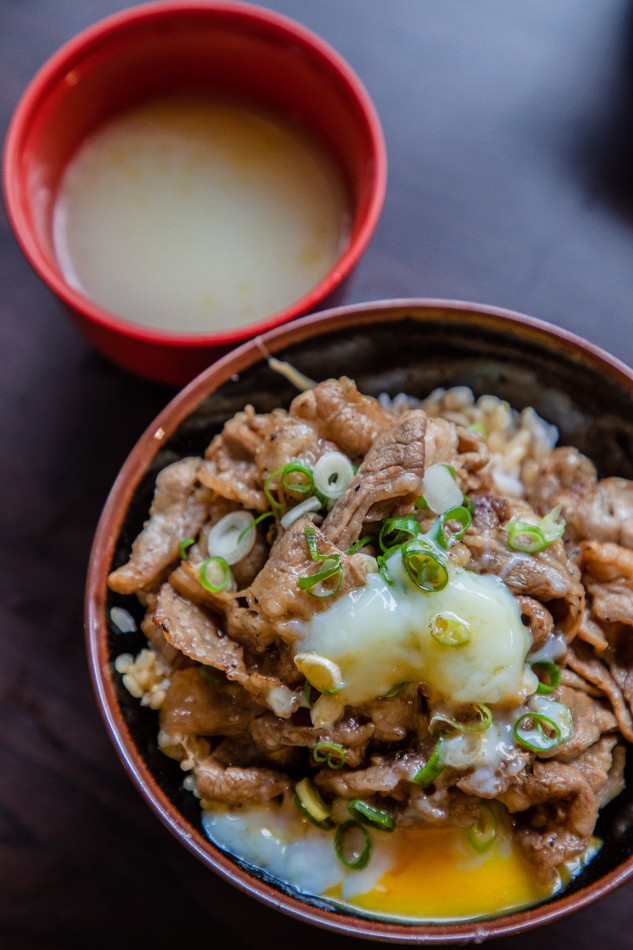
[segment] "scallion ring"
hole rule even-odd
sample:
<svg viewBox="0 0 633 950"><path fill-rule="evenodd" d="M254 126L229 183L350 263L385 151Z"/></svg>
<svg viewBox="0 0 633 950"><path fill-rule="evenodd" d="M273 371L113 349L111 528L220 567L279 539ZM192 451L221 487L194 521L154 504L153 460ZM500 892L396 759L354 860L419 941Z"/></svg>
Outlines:
<svg viewBox="0 0 633 950"><path fill-rule="evenodd" d="M309 576L299 578L297 582L299 588L320 599L328 598L333 596L339 591L343 581L344 573L341 563L341 559L340 555L333 555L324 559L321 570ZM332 578L337 578L334 586L315 591L316 586L331 579Z"/></svg>
<svg viewBox="0 0 633 950"><path fill-rule="evenodd" d="M559 725L551 719L538 713L530 712L520 717L514 725L513 732L515 739L522 745L530 750L535 752L548 751L560 745L563 740Z"/></svg>
<svg viewBox="0 0 633 950"><path fill-rule="evenodd" d="M466 646L470 640L470 628L467 622L453 614L447 613L438 615L431 620L431 634L434 640L443 646L455 649Z"/></svg>
<svg viewBox="0 0 633 950"><path fill-rule="evenodd" d="M295 794L294 803L303 815L314 825L322 830L332 830L335 826L330 816L331 808L327 806L310 780L306 777L298 782L295 787Z"/></svg>
<svg viewBox="0 0 633 950"><path fill-rule="evenodd" d="M322 505L321 501L316 495L312 495L284 513L280 520L280 524L283 529L287 530L298 520L310 512L321 510Z"/></svg>
<svg viewBox="0 0 633 950"><path fill-rule="evenodd" d="M442 751L443 736L440 735L432 754L424 767L418 771L412 781L424 788L426 788L434 782L437 777L441 774L445 767L442 757Z"/></svg>
<svg viewBox="0 0 633 950"><path fill-rule="evenodd" d="M467 829L467 834L471 845L476 852L481 853L487 852L492 846L495 840L497 832L497 817L493 808L488 804L484 802L480 802L479 807L480 814L478 820L475 825Z"/></svg>
<svg viewBox="0 0 633 950"><path fill-rule="evenodd" d="M435 553L431 547L415 540L403 544L401 549L403 562L408 575L413 583L420 589L426 592L436 592L442 590L447 586L449 579L448 571L446 566Z"/></svg>
<svg viewBox="0 0 633 950"><path fill-rule="evenodd" d="M508 533L507 543L509 548L518 552L527 553L537 553L543 550L547 545L544 534L538 526L513 519L505 527Z"/></svg>
<svg viewBox="0 0 633 950"><path fill-rule="evenodd" d="M358 798L349 800L347 807L353 819L383 831L393 831L395 826L395 821L392 815L385 811L376 808Z"/></svg>
<svg viewBox="0 0 633 950"><path fill-rule="evenodd" d="M455 479L455 470L451 466L441 463L432 464L426 471L423 480L423 494L429 508L438 515L450 509L461 505L463 498L463 493Z"/></svg>
<svg viewBox="0 0 633 950"><path fill-rule="evenodd" d="M556 663L547 661L537 661L532 664L532 670L538 675L540 671L550 679L548 684L539 679L539 685L535 693L541 695L549 695L560 685L561 679L561 669Z"/></svg>
<svg viewBox="0 0 633 950"><path fill-rule="evenodd" d="M311 710L314 704L311 699L311 694L312 686L310 682L306 678L302 692L303 700L304 698L306 708Z"/></svg>
<svg viewBox="0 0 633 950"><path fill-rule="evenodd" d="M407 681L395 685L395 687L388 692L382 695L382 699L392 698L396 696L408 685Z"/></svg>
<svg viewBox="0 0 633 950"><path fill-rule="evenodd" d="M314 488L314 479L312 470L304 464L298 461L292 461L285 464L281 470L281 485L287 491L305 494L312 492ZM306 482L288 481L289 475L298 474L305 478Z"/></svg>
<svg viewBox="0 0 633 950"><path fill-rule="evenodd" d="M292 461L272 472L266 481L264 488L264 492L268 500L272 507L281 510L286 510L288 506L278 501L272 494L271 482L279 475L281 488L287 491L303 494L312 492L314 488L314 483L312 471L302 463L296 461ZM307 481L305 482L288 482L289 476L296 473L301 474Z"/></svg>
<svg viewBox="0 0 633 950"><path fill-rule="evenodd" d="M345 765L346 758L345 752L342 746L336 743L323 741L316 744L313 750L313 755L314 761L320 764L327 763L330 769L337 770L341 768Z"/></svg>
<svg viewBox="0 0 633 950"><path fill-rule="evenodd" d="M360 870L367 866L371 853L371 840L365 827L358 821L352 819L343 823L337 830L334 841L335 852L340 862L349 869ZM362 849L353 846L353 836L358 837L359 832L362 836L363 844ZM350 856L350 847L352 851Z"/></svg>
<svg viewBox="0 0 633 950"><path fill-rule="evenodd" d="M216 593L226 588L231 583L231 573L229 565L223 557L217 556L213 556L202 562L199 569L199 578L202 586L211 592Z"/></svg>
<svg viewBox="0 0 633 950"><path fill-rule="evenodd" d="M389 551L403 543L413 538L417 538L421 533L419 524L414 518L408 517L400 517L396 518L388 518L383 523L378 538L379 544L383 553Z"/></svg>
<svg viewBox="0 0 633 950"><path fill-rule="evenodd" d="M210 557L221 557L229 565L237 564L252 550L256 537L255 531L250 532L254 521L253 514L244 510L229 512L211 527L207 537L207 550Z"/></svg>
<svg viewBox="0 0 633 950"><path fill-rule="evenodd" d="M472 705L479 718L475 720L464 721L456 719L447 715L437 714L432 716L429 726L429 731L433 733L433 728L436 723L448 724L454 727L458 731L464 733L482 732L487 730L492 725L493 719L492 714L488 706L476 703Z"/></svg>
<svg viewBox="0 0 633 950"><path fill-rule="evenodd" d="M345 552L347 556L351 556L356 553L364 547L368 545L373 543L375 539L371 537L363 537L358 540Z"/></svg>
<svg viewBox="0 0 633 950"><path fill-rule="evenodd" d="M328 499L338 499L344 492L354 477L354 468L349 458L340 452L334 451L325 454L318 459L313 468L314 487L322 496Z"/></svg>
<svg viewBox="0 0 633 950"><path fill-rule="evenodd" d="M447 548L456 541L462 540L472 523L472 518L471 514L467 508L460 505L446 511L442 514L437 523L435 539L440 546ZM458 522L462 528L452 532L446 537L444 529L447 524L453 521Z"/></svg>
<svg viewBox="0 0 633 950"><path fill-rule="evenodd" d="M274 518L276 516L271 512L265 512L256 518L249 524L245 527L238 537L238 544L240 543L248 532L255 529L257 525L267 518L272 517Z"/></svg>
<svg viewBox="0 0 633 950"><path fill-rule="evenodd" d="M188 550L195 542L195 538L187 538L179 542L179 556L182 560L186 560L188 557Z"/></svg>

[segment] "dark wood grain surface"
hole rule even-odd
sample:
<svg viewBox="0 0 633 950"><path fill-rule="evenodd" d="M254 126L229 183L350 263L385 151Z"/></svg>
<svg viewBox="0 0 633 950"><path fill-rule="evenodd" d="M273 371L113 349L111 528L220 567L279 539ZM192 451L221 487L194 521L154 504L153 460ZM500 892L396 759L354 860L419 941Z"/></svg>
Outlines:
<svg viewBox="0 0 633 950"><path fill-rule="evenodd" d="M38 948L163 948L196 945L250 949L272 946L350 950L359 943L294 922L241 895L196 861L161 825L129 781L110 744L91 693L82 632L83 587L91 539L107 491L135 439L173 393L127 374L94 353L69 324L57 303L23 260L2 210L0 214L0 947L15 950ZM400 296L433 296L472 300L517 309L575 331L633 364L633 8L624 0L280 0L267 4L317 31L346 57L368 86L384 125L390 164L386 205L376 236L346 290L348 302ZM126 5L112 0L0 0L0 127L3 138L11 114L29 79L50 54L77 31ZM548 927L496 943L499 950L628 948L633 946L633 882L588 910Z"/></svg>

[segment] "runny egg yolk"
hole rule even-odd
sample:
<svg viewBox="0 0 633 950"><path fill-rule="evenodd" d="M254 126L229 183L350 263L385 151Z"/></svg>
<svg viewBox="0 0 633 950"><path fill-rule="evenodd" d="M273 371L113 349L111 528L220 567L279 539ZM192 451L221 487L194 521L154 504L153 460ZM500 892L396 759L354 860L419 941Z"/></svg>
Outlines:
<svg viewBox="0 0 633 950"><path fill-rule="evenodd" d="M533 872L508 834L499 835L490 849L483 854L476 854L468 840L466 830L459 828L406 828L396 832L395 862L368 893L352 897L346 902L371 913L429 921L469 919L504 913L540 902L550 896L561 884L541 885L535 881ZM340 899L334 888L327 896Z"/></svg>

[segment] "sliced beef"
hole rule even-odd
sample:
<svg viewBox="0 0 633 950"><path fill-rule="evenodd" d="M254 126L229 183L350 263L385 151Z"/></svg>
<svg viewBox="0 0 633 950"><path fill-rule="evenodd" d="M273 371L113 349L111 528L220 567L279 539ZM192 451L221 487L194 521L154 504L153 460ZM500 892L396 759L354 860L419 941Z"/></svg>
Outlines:
<svg viewBox="0 0 633 950"><path fill-rule="evenodd" d="M364 522L381 520L394 514L409 514L413 509L415 500L422 492L422 483L425 467L425 455L424 442L428 417L420 410L411 410L403 415L393 429L376 441L364 459L351 483L326 518L322 527L324 535L334 544L343 550L348 549L360 537Z"/></svg>
<svg viewBox="0 0 633 950"><path fill-rule="evenodd" d="M250 726L250 733L258 748L268 753L276 751L285 746L298 746L312 750L320 742L332 742L342 747L347 765L353 768L358 766L362 761L366 747L374 732L372 723L361 723L356 717L349 715L328 729L320 729L313 726L293 724L266 714L254 720Z"/></svg>
<svg viewBox="0 0 633 950"><path fill-rule="evenodd" d="M548 753L540 753L540 758L554 758L558 761L571 762L587 749L599 740L603 733L614 732L617 728L617 722L611 710L598 700L591 697L584 692L562 685L553 694L552 698L568 707L572 716L574 727L572 736L560 746Z"/></svg>
<svg viewBox="0 0 633 950"><path fill-rule="evenodd" d="M542 762L534 760L531 771L524 771L510 788L498 797L512 813L518 813L515 834L521 848L535 869L539 880L545 883L550 881L556 867L585 848L592 834L598 814L598 802L590 784L584 776L570 764L554 761Z"/></svg>
<svg viewBox="0 0 633 950"><path fill-rule="evenodd" d="M255 715L261 713L262 708L239 684L221 681L219 673L217 682L212 682L213 673L197 666L173 672L160 715L161 728L169 735L222 736L238 736L244 732Z"/></svg>
<svg viewBox="0 0 633 950"><path fill-rule="evenodd" d="M245 509L263 512L268 508L268 501L258 478L259 472L254 458L265 437L275 426L276 413L257 415L251 405L228 421L220 434L216 435L206 450L205 459L201 466L200 481L226 499L237 501ZM276 412L283 413L283 409Z"/></svg>
<svg viewBox="0 0 633 950"><path fill-rule="evenodd" d="M354 382L343 376L340 380L332 379L319 383L314 389L304 392L294 399L290 408L290 415L310 424L318 437L335 443L341 451L354 461L367 454L377 437L392 428L397 420L394 414L382 408L378 400L359 393Z"/></svg>
<svg viewBox="0 0 633 950"><path fill-rule="evenodd" d="M623 745L619 744L617 736L604 736L583 752L570 764L582 774L589 784L597 798L599 809L607 804L625 788L624 771L626 753Z"/></svg>
<svg viewBox="0 0 633 950"><path fill-rule="evenodd" d="M265 484L271 475L290 461L297 460L311 468L322 455L331 451L340 451L339 446L330 440L321 438L310 423L290 415L275 415L273 425L257 449L255 456L261 486Z"/></svg>
<svg viewBox="0 0 633 950"><path fill-rule="evenodd" d="M614 679L608 666L594 655L590 647L586 644L577 640L568 650L567 661L568 665L576 674L603 691L609 701L621 732L629 742L633 742L633 718L630 709L620 688Z"/></svg>
<svg viewBox="0 0 633 950"><path fill-rule="evenodd" d="M633 627L633 552L612 542L600 543L593 541L580 542L576 559L581 569L584 586L591 598L592 614L594 618L608 623L620 622Z"/></svg>
<svg viewBox="0 0 633 950"><path fill-rule="evenodd" d="M363 798L374 795L391 797L399 801L406 802L409 796L411 781L424 764L423 758L417 753L408 751L389 756L374 755L369 766L365 768L332 770L325 768L318 771L315 777L315 782L322 792L331 797L340 797L347 800L358 797Z"/></svg>
<svg viewBox="0 0 633 950"><path fill-rule="evenodd" d="M540 461L536 476L528 491L528 501L542 517L559 504L562 508L562 513L568 523L570 536L573 536L573 525L575 514L582 499L595 488L597 477L595 466L574 447L560 447L553 450L550 454Z"/></svg>
<svg viewBox="0 0 633 950"><path fill-rule="evenodd" d="M475 508L472 525L463 540L471 555L469 569L482 574L492 573L500 576L515 595L528 596L546 605L558 630L564 632L568 642L574 637L582 619L584 606L584 590L581 583L579 570L569 559L561 541L555 542L536 554L527 554L513 551L507 544L508 533L501 527L513 516L535 524L538 520L530 507L517 499L505 500L503 505L489 495L479 494L471 497Z"/></svg>
<svg viewBox="0 0 633 950"><path fill-rule="evenodd" d="M201 799L233 805L266 803L281 795L289 789L290 781L287 776L273 770L256 767L240 767L232 766L224 767L211 755L195 766L196 791Z"/></svg>
<svg viewBox="0 0 633 950"><path fill-rule="evenodd" d="M337 593L331 597L321 599L298 587L298 579L318 572L324 561L313 561L306 539L305 528L313 525L306 519L300 519L293 524L274 546L265 567L258 575L247 593L248 605L274 624L279 636L290 641L295 640L299 632L291 623L297 620L309 620L317 611L326 609L340 596L363 585L365 576L355 560L346 556L316 528L317 552L324 558L330 555L340 556L344 575L343 581Z"/></svg>
<svg viewBox="0 0 633 950"><path fill-rule="evenodd" d="M420 729L421 714L419 693L416 686L404 689L395 696L380 698L364 704L357 709L358 713L370 720L373 726L373 734L375 742L392 743L402 742L408 734L417 733Z"/></svg>
<svg viewBox="0 0 633 950"><path fill-rule="evenodd" d="M162 628L168 642L199 662L213 667L224 672L229 680L237 682L261 703L283 718L290 716L298 706L299 697L276 677L262 672L255 667L247 668L243 647L222 632L209 614L200 607L178 594L168 583L161 588L153 620Z"/></svg>
<svg viewBox="0 0 633 950"><path fill-rule="evenodd" d="M199 483L202 463L199 458L186 458L163 469L157 477L154 496L150 510L150 518L134 542L129 562L110 574L108 584L112 590L127 594L150 588L155 584L164 570L179 557L179 545L182 540L197 535L208 516L208 507L213 494Z"/></svg>

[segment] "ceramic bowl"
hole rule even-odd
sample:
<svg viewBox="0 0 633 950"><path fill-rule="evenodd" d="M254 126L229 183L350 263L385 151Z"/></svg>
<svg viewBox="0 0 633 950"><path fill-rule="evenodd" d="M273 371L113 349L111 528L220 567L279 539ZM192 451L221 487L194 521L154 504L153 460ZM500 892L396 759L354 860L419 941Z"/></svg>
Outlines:
<svg viewBox="0 0 633 950"><path fill-rule="evenodd" d="M107 501L96 533L87 585L87 642L98 703L117 749L138 788L169 829L209 867L261 901L307 921L344 933L402 943L481 941L493 935L511 934L554 920L595 901L633 875L633 769L629 766L627 790L601 813L597 832L605 842L602 851L564 892L539 905L506 916L451 924L407 924L350 915L322 900L306 897L210 844L202 832L198 801L182 788L183 774L178 765L158 752L156 715L131 698L113 671L113 661L120 652L136 652L146 643L140 634L122 634L109 625L109 608L118 604L142 617L134 600L109 593L106 582L109 571L127 560L130 546L146 518L157 471L178 457L201 453L229 416L251 402L260 413L289 404L296 392L286 379L270 369L259 345L251 341L220 360L184 389L147 429L126 461ZM465 303L416 300L386 302L341 308L308 317L265 334L262 340L269 353L288 361L315 381L347 374L356 380L360 391L370 394L405 392L423 397L435 387L466 384L477 394L494 393L519 409L529 405L560 429L560 442L574 444L596 462L600 473L633 478L633 371L576 336L519 314Z"/></svg>
<svg viewBox="0 0 633 950"><path fill-rule="evenodd" d="M366 89L346 62L321 39L292 20L253 5L219 0L177 0L133 7L97 23L68 42L37 73L18 104L6 140L3 173L5 200L10 221L22 249L37 273L63 302L77 327L95 347L128 370L177 386L189 381L219 355L248 338L333 300L362 254L376 226L385 194L386 156L380 123ZM305 127L330 152L341 173L350 201L352 224L349 240L329 272L302 297L258 323L204 335L169 332L140 326L105 310L68 284L61 271L53 248L52 215L61 175L81 142L105 121L145 101L174 93L230 96L272 109Z"/></svg>

